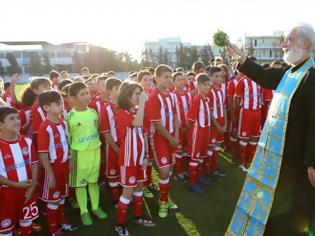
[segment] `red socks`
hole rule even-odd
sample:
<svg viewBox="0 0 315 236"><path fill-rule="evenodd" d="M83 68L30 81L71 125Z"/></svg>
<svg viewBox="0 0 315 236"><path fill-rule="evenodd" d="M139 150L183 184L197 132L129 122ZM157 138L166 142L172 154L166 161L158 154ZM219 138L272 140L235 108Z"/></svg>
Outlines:
<svg viewBox="0 0 315 236"><path fill-rule="evenodd" d="M142 215L142 211L143 197L143 193L142 191L140 192L134 192L133 195L134 214L135 217L141 217Z"/></svg>
<svg viewBox="0 0 315 236"><path fill-rule="evenodd" d="M49 226L49 230L51 234L57 231L58 230L57 223L58 207L58 205L50 203L48 203L47 206L47 215Z"/></svg>
<svg viewBox="0 0 315 236"><path fill-rule="evenodd" d="M127 212L130 201L130 199L128 199L122 196L120 196L118 206L117 212L118 210L117 219L119 225L124 225L126 221L126 212Z"/></svg>
<svg viewBox="0 0 315 236"><path fill-rule="evenodd" d="M184 158L182 154L177 154L177 153L175 154L176 158L176 163L175 165L176 169L176 173L177 175L183 173L184 169Z"/></svg>
<svg viewBox="0 0 315 236"><path fill-rule="evenodd" d="M239 144L240 150L240 163L241 165L245 165L246 164L247 148L247 142L245 142L241 140L239 142L240 146Z"/></svg>
<svg viewBox="0 0 315 236"><path fill-rule="evenodd" d="M117 203L119 199L120 193L120 189L118 181L116 178L110 178L109 181L109 185L111 188L111 189L112 196L114 203Z"/></svg>
<svg viewBox="0 0 315 236"><path fill-rule="evenodd" d="M189 184L191 185L195 183L196 183L198 176L199 167L199 163L194 161L190 161L189 163L188 174Z"/></svg>
<svg viewBox="0 0 315 236"><path fill-rule="evenodd" d="M169 182L169 178L165 180L163 180L159 179L160 195L160 201L168 202L168 197L170 186Z"/></svg>

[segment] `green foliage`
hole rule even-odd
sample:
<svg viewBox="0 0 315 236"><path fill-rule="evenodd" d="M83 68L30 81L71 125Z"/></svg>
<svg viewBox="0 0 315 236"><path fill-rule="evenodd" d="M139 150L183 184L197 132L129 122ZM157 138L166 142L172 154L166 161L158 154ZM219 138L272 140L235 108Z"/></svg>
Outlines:
<svg viewBox="0 0 315 236"><path fill-rule="evenodd" d="M228 46L229 42L229 38L227 34L224 32L220 30L218 30L213 36L213 41L216 46L220 47L224 47Z"/></svg>

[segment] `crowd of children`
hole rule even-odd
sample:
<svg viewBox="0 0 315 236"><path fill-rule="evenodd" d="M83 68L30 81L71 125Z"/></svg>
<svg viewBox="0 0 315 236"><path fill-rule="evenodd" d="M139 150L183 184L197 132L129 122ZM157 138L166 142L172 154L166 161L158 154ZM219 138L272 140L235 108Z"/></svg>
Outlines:
<svg viewBox="0 0 315 236"><path fill-rule="evenodd" d="M162 64L154 68L143 68L137 72L130 72L129 78L123 81L116 78L113 71L101 74L90 74L88 68L83 68L80 75L72 78L65 72L51 71L50 78L32 77L19 102L15 95L15 86L19 76L15 74L7 84L1 81L0 121L0 235L13 235L13 230L23 236L29 235L36 226L33 221L37 218L41 210L48 220L50 234L54 236L62 235L64 231L77 229L64 218L65 199L70 196L71 202L79 207L82 224L88 226L93 224L93 218L106 219L107 215L100 206L100 187L107 183L110 188L113 202L117 210L117 223L115 230L119 236L130 235L125 225L128 206L132 201L134 210L133 223L147 227L155 227L155 221L142 216L143 197L153 198L152 188L157 188L152 181L152 167L155 166L158 174L159 204L158 217L166 218L170 210L177 210L178 206L169 198L172 179L187 183L189 190L197 194L203 194L205 186L210 184L210 176L214 175L223 177L227 174L219 166L218 156L223 147L232 153L234 163L239 163L242 170L247 172L252 161L262 126L266 117L273 92L263 89L249 78L223 64L222 58L216 58L206 68L201 60L194 63L191 71L185 73L183 67L173 70L170 66ZM269 65L273 67L284 66L277 61ZM90 212L88 206L89 198L91 205Z"/></svg>

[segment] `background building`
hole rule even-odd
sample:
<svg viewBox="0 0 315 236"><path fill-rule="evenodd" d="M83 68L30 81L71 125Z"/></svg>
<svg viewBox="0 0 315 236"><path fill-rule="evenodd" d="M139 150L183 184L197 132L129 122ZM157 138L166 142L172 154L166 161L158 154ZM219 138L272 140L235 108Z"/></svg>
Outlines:
<svg viewBox="0 0 315 236"><path fill-rule="evenodd" d="M275 60L281 60L283 56L283 51L281 47L281 43L283 42L284 38L284 32L280 31L279 32L275 32L274 35L258 36L245 36L245 50L246 54L250 56L254 56L260 63L267 62L271 62Z"/></svg>

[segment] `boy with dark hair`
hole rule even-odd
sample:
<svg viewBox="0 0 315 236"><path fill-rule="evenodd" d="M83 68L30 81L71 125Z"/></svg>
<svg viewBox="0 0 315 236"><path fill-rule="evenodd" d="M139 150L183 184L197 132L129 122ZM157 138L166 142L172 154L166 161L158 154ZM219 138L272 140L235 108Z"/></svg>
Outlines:
<svg viewBox="0 0 315 236"><path fill-rule="evenodd" d="M80 74L83 76L89 76L90 72L88 67L83 67L82 69L81 67Z"/></svg>
<svg viewBox="0 0 315 236"><path fill-rule="evenodd" d="M210 103L211 117L211 131L210 129L209 156L204 160L205 174L213 174L222 177L226 175L223 171L219 169L218 159L219 155L220 147L224 141L224 132L226 131L227 123L226 109L225 98L224 93L221 87L222 79L222 70L218 67L211 67L210 71L211 89L208 95Z"/></svg>
<svg viewBox="0 0 315 236"><path fill-rule="evenodd" d="M100 133L103 134L106 141L105 148L106 152L105 156L106 160L105 165L105 175L108 179L109 185L111 189L114 204L115 206L118 202L120 194L120 190L118 180L119 171L118 162L119 145L117 137L116 116L118 91L119 87L122 83L121 80L114 78L109 78L106 82L106 89L110 99L109 102L104 105L101 110L100 117Z"/></svg>
<svg viewBox="0 0 315 236"><path fill-rule="evenodd" d="M195 74L196 76L201 73L204 73L205 71L205 67L202 61L197 61L195 62L194 62L192 66L192 70ZM191 91L192 95L193 96L198 93L196 84L196 80L194 79L195 80L191 80L189 84L189 91Z"/></svg>
<svg viewBox="0 0 315 236"><path fill-rule="evenodd" d="M210 79L208 75L204 73L200 73L196 78L197 82L198 93L193 100L187 116L188 122L189 131L188 148L188 152L191 157L189 164L188 177L189 175L189 187L191 191L200 194L204 192L200 184L209 184L209 181L205 178L201 176L202 165L204 160L208 155L208 147L210 135L210 131L211 121L209 101L208 96L211 86Z"/></svg>
<svg viewBox="0 0 315 236"><path fill-rule="evenodd" d="M42 164L43 168L40 184L41 194L40 199L47 204L47 216L49 224L49 231L52 236L57 236L61 235L61 230L57 228L59 224L62 230L73 230L72 226L65 221L64 216L64 209L65 199L68 195L69 163L69 148L67 140L67 132L65 123L58 118L63 114L63 101L61 95L56 91L46 91L39 95L39 105L46 111L47 115L46 119L41 125L38 132L38 148L39 158Z"/></svg>
<svg viewBox="0 0 315 236"><path fill-rule="evenodd" d="M90 105L90 107L97 111L99 115L101 113L101 109L103 105L109 101L109 96L105 85L108 78L109 77L101 76L97 77L96 86L98 90L98 94L92 101Z"/></svg>
<svg viewBox="0 0 315 236"><path fill-rule="evenodd" d="M167 217L169 209L176 209L179 207L169 199L170 183L170 179L172 168L175 163L174 158L174 149L179 143L178 139L179 125L178 119L172 98L168 90L172 85L172 68L164 64L160 64L155 71L155 78L157 83L157 87L154 92L151 93L148 103L148 111L149 119L152 123L154 129L151 129L152 140L151 143L152 147L159 171L160 201L159 216L163 218Z"/></svg>
<svg viewBox="0 0 315 236"><path fill-rule="evenodd" d="M38 181L38 164L37 153L32 143L31 139L19 135L21 125L18 112L16 109L9 107L0 107L0 192L1 199L0 222L0 235L12 235L12 232L15 226L19 224L19 235L26 236L30 236L32 228L32 221L38 217L38 209L34 195Z"/></svg>
<svg viewBox="0 0 315 236"><path fill-rule="evenodd" d="M90 102L90 96L86 85L81 82L77 82L70 85L69 91L73 104L73 108L67 115L65 119L69 130L69 142L71 149L71 158L70 160L73 166L73 170L70 174L70 186L76 187L76 196L80 211L82 223L87 226L93 224L91 216L87 208L87 186L89 192L92 208L92 213L100 219L106 219L107 217L106 213L99 207L99 187L97 181L98 181L100 166L100 149L101 143L99 138L98 129L99 118L97 113L94 109L90 109L88 106Z"/></svg>
<svg viewBox="0 0 315 236"><path fill-rule="evenodd" d="M39 105L37 100L32 108L31 112L32 120L33 141L34 144L37 149L37 135L39 128L41 124L45 119L47 114L46 113ZM44 92L52 89L51 81L47 78L43 77L36 77L32 79L31 78L30 86L33 91L37 96L37 97L42 93Z"/></svg>
<svg viewBox="0 0 315 236"><path fill-rule="evenodd" d="M176 178L183 181L185 180L184 169L185 159L187 155L187 116L191 102L191 94L185 91L185 77L183 72L175 72L173 75L173 81L175 89L172 95L174 101L176 112L177 113L180 126L179 133L179 143L176 148L176 154L175 152L176 162L175 166L176 168Z"/></svg>

